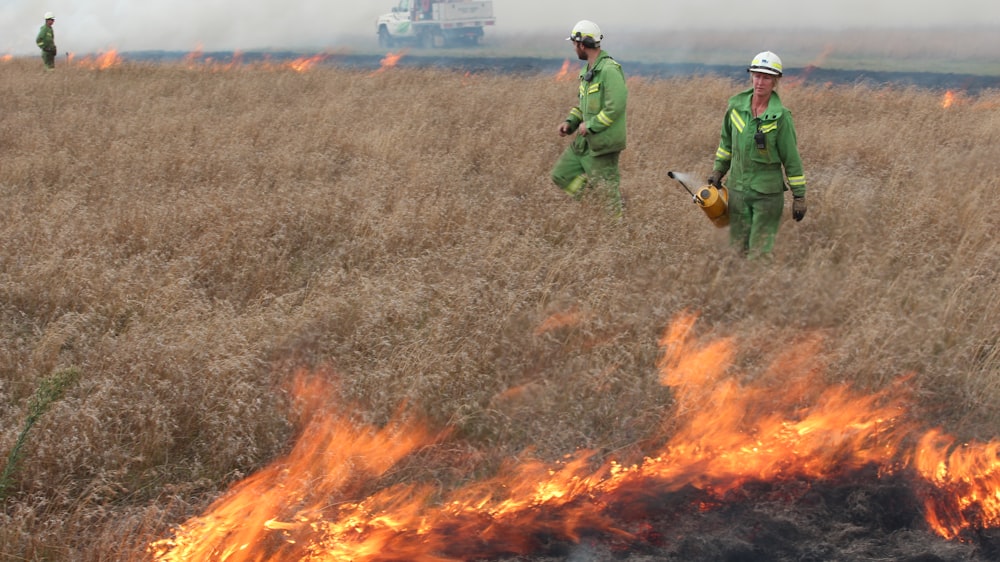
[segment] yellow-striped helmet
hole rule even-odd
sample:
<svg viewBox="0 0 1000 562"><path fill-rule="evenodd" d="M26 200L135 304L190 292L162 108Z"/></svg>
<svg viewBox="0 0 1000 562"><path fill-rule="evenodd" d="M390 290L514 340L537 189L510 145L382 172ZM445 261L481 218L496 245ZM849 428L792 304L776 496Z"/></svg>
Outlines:
<svg viewBox="0 0 1000 562"><path fill-rule="evenodd" d="M783 70L781 59L774 52L766 51L758 54L754 57L748 68L748 72L755 72L769 74L778 76L782 76Z"/></svg>
<svg viewBox="0 0 1000 562"><path fill-rule="evenodd" d="M576 42L582 42L586 47L593 48L598 47L603 37L599 26L594 22L587 20L580 20L573 28L570 35L567 39Z"/></svg>

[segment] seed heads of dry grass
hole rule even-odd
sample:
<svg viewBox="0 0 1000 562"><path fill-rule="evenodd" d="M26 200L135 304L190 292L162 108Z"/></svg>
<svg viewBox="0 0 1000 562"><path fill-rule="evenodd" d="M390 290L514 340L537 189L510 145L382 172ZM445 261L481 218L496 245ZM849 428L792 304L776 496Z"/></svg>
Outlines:
<svg viewBox="0 0 1000 562"><path fill-rule="evenodd" d="M89 560L142 558L138 537L156 538L237 480L287 451L295 435L285 383L296 367L326 369L340 379L341 407L372 423L388 420L403 402L436 425L453 427L453 440L423 454L439 461L461 450L459 468L431 462L430 477L458 481L489 470L527 449L550 459L584 446L616 458L638 453L673 405L656 372L658 336L680 310L699 311L701 334L736 337L742 346L735 364L749 378L765 371L786 343L821 334L817 357L830 379L877 389L909 371L920 411L962 436L992 437L1000 430L998 334L996 181L986 169L996 132L996 94L985 94L945 110L934 92L783 84L780 95L794 113L810 188L807 218L781 224L774 265L749 264L728 251L725 231L714 228L666 172L708 173L727 97L746 85L708 77L666 80L629 79L629 147L621 157L626 220L611 221L599 203L571 201L550 184L547 173L566 143L554 131L575 100L576 84L547 76L477 75L401 69L375 74L329 67L303 73L257 69L220 72L167 66L126 66L109 73L68 67L44 74L33 61L4 62L0 232L0 451L10 452L26 414L22 406L46 375L73 365L83 376L41 419L8 491L0 551L24 558ZM401 474L422 474L415 464Z"/></svg>

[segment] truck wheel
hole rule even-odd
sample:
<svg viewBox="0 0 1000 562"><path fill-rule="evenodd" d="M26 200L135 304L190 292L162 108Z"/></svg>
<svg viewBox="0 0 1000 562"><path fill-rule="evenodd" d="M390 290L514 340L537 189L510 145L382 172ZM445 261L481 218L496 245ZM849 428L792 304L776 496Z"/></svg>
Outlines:
<svg viewBox="0 0 1000 562"><path fill-rule="evenodd" d="M379 46L387 49L393 47L394 42L386 27L382 26L384 27L380 27L378 35Z"/></svg>
<svg viewBox="0 0 1000 562"><path fill-rule="evenodd" d="M436 47L436 40L437 34L429 32L421 35L421 47L427 49L431 49Z"/></svg>

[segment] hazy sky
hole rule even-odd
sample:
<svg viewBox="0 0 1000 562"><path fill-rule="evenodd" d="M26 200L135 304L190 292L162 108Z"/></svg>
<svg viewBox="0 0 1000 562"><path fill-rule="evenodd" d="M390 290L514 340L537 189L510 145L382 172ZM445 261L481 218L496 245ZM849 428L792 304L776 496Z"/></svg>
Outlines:
<svg viewBox="0 0 1000 562"><path fill-rule="evenodd" d="M56 13L56 38L60 51L84 54L110 50L127 51L155 49L178 50L249 50L271 48L319 51L367 38L375 45L374 18L397 3L391 0L0 0L0 54L37 54L34 39L46 10ZM493 0L497 24L488 34L551 33L562 38L578 19L592 19L601 26L608 41L634 30L718 29L755 27L780 30L809 28L872 27L924 27L970 25L1000 27L1000 3L996 0L951 0L944 2L901 0L758 0L751 2L731 0Z"/></svg>

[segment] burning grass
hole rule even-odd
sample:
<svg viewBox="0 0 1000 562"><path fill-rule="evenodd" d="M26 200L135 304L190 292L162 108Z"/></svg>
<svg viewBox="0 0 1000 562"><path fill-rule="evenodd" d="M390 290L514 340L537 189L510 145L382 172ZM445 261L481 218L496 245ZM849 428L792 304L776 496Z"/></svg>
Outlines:
<svg viewBox="0 0 1000 562"><path fill-rule="evenodd" d="M203 514L176 530L175 537L152 544L156 560L475 560L545 551L547 543L579 543L584 535L633 546L665 546L647 532L650 519L678 509L677 517L694 517L700 512L719 510L734 502L750 503L767 498L760 485L773 486L787 502L798 500L824 483L857 480L867 471L868 484L890 482L896 496L869 500L889 514L891 530L908 527L928 529L950 540L1000 526L1000 475L999 442L965 445L965 450L950 452L955 442L931 430L919 438L908 414L906 379L882 393L861 395L842 385L825 386L809 368L816 355L815 341L791 345L759 381L741 386L731 374L732 342L721 341L700 345L691 341L693 316L681 315L660 341L665 353L659 363L662 383L674 391L674 405L662 413L672 426L665 436L650 426L650 439L666 443L630 467L613 459L594 469L597 451L578 451L560 462L547 463L524 459L511 463L496 476L448 491L428 482L407 482L387 487L373 486L390 468L418 449L431 446L443 438L419 423L395 420L383 428L363 428L329 416L330 405L316 399L332 393L322 382L330 373L298 373L295 396L312 403L305 428L292 453L234 487ZM927 524L915 523L922 502ZM907 494L906 476L914 489Z"/></svg>
<svg viewBox="0 0 1000 562"><path fill-rule="evenodd" d="M345 547L336 526L348 523L408 547L428 521L484 533L484 516L508 546L478 543L463 552L449 537L437 557L606 555L712 559L705 536L737 553L767 547L751 538L780 528L801 541L781 556L858 552L881 540L881 554L990 557L988 510L957 468L983 476L999 431L997 181L987 170L995 137L996 93L963 96L957 84L947 108L940 92L787 83L781 93L795 114L811 189L806 221L782 225L773 266L749 265L727 252L723 238L665 173L708 171L726 97L743 85L710 78L630 81L630 146L622 160L628 218L611 222L596 203L567 201L546 178L563 144L554 131L574 93L556 76L477 75L392 68L373 74L314 65L297 68L117 64L111 73L72 64L44 74L34 60L4 62L1 191L5 199L0 245L2 456L17 443L32 395L51 374L71 367L80 377L30 430L8 487L0 549L5 557L68 560L148 560L147 544L164 539L183 541L241 492L269 482L254 498L278 511L231 533L264 533L272 551ZM641 483L637 474L663 466L651 460L696 440L702 452L725 450L725 438L692 429L695 418L748 431L780 414L787 435L801 434L812 405L836 414L862 405L861 417L834 423L862 442L829 435L809 470L770 472L730 453L726 486L701 458L695 480L663 490ZM683 310L698 311L697 336L721 346L687 350L701 371L670 361L662 335ZM498 520L497 510L515 500L538 506L539 480L564 476L579 483L563 502ZM347 513L376 514L400 506L398 491L421 506L396 535L387 518L355 522ZM747 402L726 422L716 383ZM325 464L310 478L284 470L298 457ZM684 385L666 374L714 372L714 380ZM524 489L495 484L510 475L534 477ZM295 372L318 374L304 393L293 386ZM549 516L536 534L524 533L524 517ZM307 492L283 506L281 491L305 483ZM361 441L380 454L352 453L346 444ZM320 455L310 436L338 445ZM936 513L925 501L955 502ZM753 474L732 478L734 465Z"/></svg>

